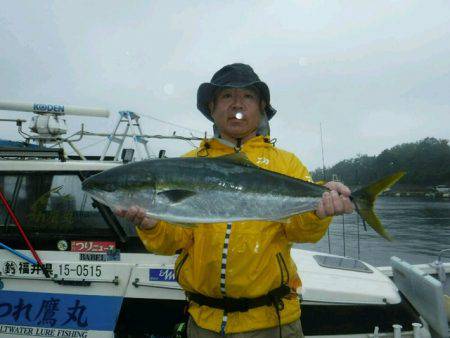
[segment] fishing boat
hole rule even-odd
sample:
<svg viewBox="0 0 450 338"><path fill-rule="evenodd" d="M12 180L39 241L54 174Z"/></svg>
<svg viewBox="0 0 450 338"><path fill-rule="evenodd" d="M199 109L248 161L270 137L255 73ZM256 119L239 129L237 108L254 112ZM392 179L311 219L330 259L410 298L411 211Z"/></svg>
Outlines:
<svg viewBox="0 0 450 338"><path fill-rule="evenodd" d="M450 187L443 185L439 185L435 187L435 191L437 192L439 196L446 198L450 197Z"/></svg>
<svg viewBox="0 0 450 338"><path fill-rule="evenodd" d="M440 193L445 194L449 194L450 192L450 187L443 185L439 185L435 187L435 190Z"/></svg>
<svg viewBox="0 0 450 338"><path fill-rule="evenodd" d="M121 152L124 138L117 138L117 129L109 136L107 145L102 154L96 157L83 156L71 140L62 138L62 112L79 112L79 109L57 105L0 104L0 109L31 111L47 118L47 124L40 124L40 132L33 137L40 147L30 146L30 138L24 143L5 143L0 146L0 191L5 198L0 208L0 337L171 337L175 325L185 320L186 297L175 279L174 266L176 256L162 256L146 252L135 232L133 225L116 217L109 208L89 198L81 189L82 180L91 175L120 165L133 159L128 151ZM442 252L431 264L413 265L393 256L389 267L375 267L358 259L293 248L292 256L298 267L303 284L297 291L302 304L302 325L306 337L448 337L450 282L450 263L444 261ZM122 137L132 136L146 155L145 143L136 136L143 136L134 113L121 111L117 126L124 121L127 127ZM115 157L107 157L107 149L116 138L118 146ZM67 142L77 155L68 156L62 146L62 142ZM11 120L19 126L18 132L23 135L22 120ZM59 147L44 147L50 139ZM55 133L49 133L51 124Z"/></svg>

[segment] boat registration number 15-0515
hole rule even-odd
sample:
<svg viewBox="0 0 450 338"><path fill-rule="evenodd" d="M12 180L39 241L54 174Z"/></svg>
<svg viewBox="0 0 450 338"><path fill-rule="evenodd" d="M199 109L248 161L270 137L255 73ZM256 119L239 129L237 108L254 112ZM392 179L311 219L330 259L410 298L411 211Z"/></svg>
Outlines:
<svg viewBox="0 0 450 338"><path fill-rule="evenodd" d="M56 270L59 275L63 277L71 276L84 277L102 277L102 265L79 264L75 265L71 264L58 264L57 270Z"/></svg>

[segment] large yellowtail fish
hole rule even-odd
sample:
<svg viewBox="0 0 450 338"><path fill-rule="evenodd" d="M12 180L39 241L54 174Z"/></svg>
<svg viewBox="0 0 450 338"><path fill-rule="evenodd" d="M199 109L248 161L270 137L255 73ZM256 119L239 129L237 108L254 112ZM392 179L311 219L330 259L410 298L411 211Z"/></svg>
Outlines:
<svg viewBox="0 0 450 338"><path fill-rule="evenodd" d="M285 220L294 215L315 210L318 202L324 192L329 191L326 187L260 168L252 163L241 153L212 158L177 158L145 160L116 167L90 177L83 182L83 190L90 194L93 198L114 209L127 209L134 205L146 210L148 216L184 226L202 223L230 222L244 220ZM403 171L384 178L352 193L351 199L361 217L377 232L386 239L392 240L374 212L374 201L381 192L391 186L403 176Z"/></svg>

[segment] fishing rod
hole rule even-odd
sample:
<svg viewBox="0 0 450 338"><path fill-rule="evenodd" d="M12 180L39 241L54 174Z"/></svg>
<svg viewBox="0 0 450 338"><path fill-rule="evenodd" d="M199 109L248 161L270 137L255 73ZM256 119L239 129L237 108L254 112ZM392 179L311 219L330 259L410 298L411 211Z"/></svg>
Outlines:
<svg viewBox="0 0 450 338"><path fill-rule="evenodd" d="M322 124L320 121L320 133L321 147L322 165L322 179L325 183L326 182L325 167L324 152L323 139ZM330 230L329 226L327 230L328 246L328 250L331 255L331 243Z"/></svg>

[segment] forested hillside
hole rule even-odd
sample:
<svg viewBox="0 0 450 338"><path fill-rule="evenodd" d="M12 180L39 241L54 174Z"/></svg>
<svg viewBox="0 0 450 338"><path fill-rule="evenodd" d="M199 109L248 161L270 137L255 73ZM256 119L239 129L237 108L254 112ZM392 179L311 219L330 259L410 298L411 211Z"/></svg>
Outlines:
<svg viewBox="0 0 450 338"><path fill-rule="evenodd" d="M389 174L399 171L404 171L408 174L397 184L400 188L406 186L420 188L426 188L443 184L450 185L450 147L447 140L443 139L430 138L426 138L422 140L414 143L405 143L383 151L377 156L360 155L355 158L344 160L331 167L323 169L319 168L312 173L315 180L332 180L333 174L337 175L338 179L350 186L361 186Z"/></svg>

